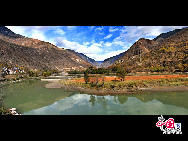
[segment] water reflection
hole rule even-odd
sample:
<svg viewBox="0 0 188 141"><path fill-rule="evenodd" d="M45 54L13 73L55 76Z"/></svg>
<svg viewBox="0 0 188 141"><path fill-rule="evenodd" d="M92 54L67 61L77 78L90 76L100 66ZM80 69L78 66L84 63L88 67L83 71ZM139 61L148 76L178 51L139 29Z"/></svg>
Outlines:
<svg viewBox="0 0 188 141"><path fill-rule="evenodd" d="M46 106L49 105L50 105L59 100L65 98L74 94L75 93L65 91L61 89L46 89L44 86L44 82L42 82L39 80L28 80L23 82L11 84L4 87L3 89L5 92L4 96L2 100L2 105L7 108L10 108L15 107L19 113L21 113Z"/></svg>
<svg viewBox="0 0 188 141"><path fill-rule="evenodd" d="M183 114L187 115L188 114L188 110L187 105L181 103L186 103L184 102L180 102L180 97L186 97L187 93L182 92L177 95L174 93L171 94L172 98L167 97L167 93L162 93L144 94L142 97L140 94L124 95L117 95L113 96L109 95L105 96L90 95L86 94L76 94L65 98L58 101L51 105L47 106L24 113L24 114L39 115L43 114L52 115L107 115L137 115L142 114L140 115L145 115L150 114L148 115L156 114L154 115L165 114ZM176 102L172 101L176 96L177 101Z"/></svg>
<svg viewBox="0 0 188 141"><path fill-rule="evenodd" d="M132 115L130 114L139 115L149 115L153 114L157 115L166 114L183 114L188 115L188 92L163 92L158 93L154 92L147 93L133 94L123 94L100 96L96 95L82 94L75 92L74 93L65 91L62 89L46 89L43 82L36 80L29 80L19 83L11 84L3 88L0 88L0 99L3 94L2 104L4 107L9 108L16 107L19 113L26 114L35 115L39 115L43 114L48 115L106 115Z"/></svg>
<svg viewBox="0 0 188 141"><path fill-rule="evenodd" d="M104 96L99 96L91 95L90 98L89 102L91 103L91 106L95 106L95 103L97 103L101 104L103 108L106 108L107 104L107 98L106 100Z"/></svg>

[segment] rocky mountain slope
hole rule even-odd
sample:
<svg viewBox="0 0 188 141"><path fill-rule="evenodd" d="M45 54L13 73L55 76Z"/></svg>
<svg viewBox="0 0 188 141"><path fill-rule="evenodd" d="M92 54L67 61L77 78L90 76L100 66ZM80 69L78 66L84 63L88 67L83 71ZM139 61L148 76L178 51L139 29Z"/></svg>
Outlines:
<svg viewBox="0 0 188 141"><path fill-rule="evenodd" d="M131 46L129 50L120 58L113 64L116 65L121 65L128 69L130 71L172 71L170 72L179 71L188 71L188 28L185 28L181 30L176 30L166 34L161 34L160 37L155 38L155 40L141 39ZM164 38L160 41L156 41L160 38Z"/></svg>
<svg viewBox="0 0 188 141"><path fill-rule="evenodd" d="M4 64L11 65L16 65L30 68L31 69L41 70L46 69L71 70L69 69L82 69L87 67L91 65L90 64L80 57L73 53L67 50L58 47L50 43L42 41L36 39L28 38L18 34L16 34L9 29L3 26L0 26L0 62Z"/></svg>
<svg viewBox="0 0 188 141"><path fill-rule="evenodd" d="M131 46L128 50L124 52L119 54L119 55L114 56L104 60L102 64L100 65L103 67L107 67L113 65L117 60L118 62L119 63L124 60L126 60L126 59L131 57L133 58L137 55L141 53L145 53L149 51L152 46L156 45L156 42L152 40L141 38Z"/></svg>
<svg viewBox="0 0 188 141"><path fill-rule="evenodd" d="M152 40L158 42L159 42L173 35L174 34L178 33L180 31L184 29L175 29L175 30L167 32L168 33L163 33L158 36L157 37Z"/></svg>

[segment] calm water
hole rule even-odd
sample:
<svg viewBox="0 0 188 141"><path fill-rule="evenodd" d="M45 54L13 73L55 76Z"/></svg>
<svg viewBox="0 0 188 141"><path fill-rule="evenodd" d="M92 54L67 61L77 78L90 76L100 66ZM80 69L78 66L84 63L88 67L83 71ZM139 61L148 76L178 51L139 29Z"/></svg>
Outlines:
<svg viewBox="0 0 188 141"><path fill-rule="evenodd" d="M44 83L39 80L24 81L26 82L12 84L3 88L6 93L2 101L2 105L7 108L16 107L18 112L24 115L153 115L157 115L178 114L188 115L188 92L154 92L138 94L112 95L101 96L85 94L81 94L76 92L68 92L61 89L48 89L44 87Z"/></svg>

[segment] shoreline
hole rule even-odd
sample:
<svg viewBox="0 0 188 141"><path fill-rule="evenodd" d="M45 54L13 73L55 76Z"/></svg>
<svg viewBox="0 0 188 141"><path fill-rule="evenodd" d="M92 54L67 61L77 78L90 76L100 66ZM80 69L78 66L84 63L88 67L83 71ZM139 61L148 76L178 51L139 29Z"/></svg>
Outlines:
<svg viewBox="0 0 188 141"><path fill-rule="evenodd" d="M132 94L144 92L175 92L188 91L188 87L183 85L173 86L166 86L150 87L145 87L139 88L135 90L126 90L128 89L120 90L116 90L102 89L98 90L96 89L80 87L72 85L65 85L61 84L59 80L56 80L52 81L48 81L49 83L45 85L45 87L50 89L57 88L62 88L68 91L76 91L81 93L94 94L99 95L116 94Z"/></svg>

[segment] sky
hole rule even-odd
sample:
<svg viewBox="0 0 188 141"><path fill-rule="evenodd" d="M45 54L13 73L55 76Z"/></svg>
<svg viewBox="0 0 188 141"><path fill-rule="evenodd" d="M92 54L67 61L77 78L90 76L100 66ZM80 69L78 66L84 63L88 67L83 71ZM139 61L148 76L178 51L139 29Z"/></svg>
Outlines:
<svg viewBox="0 0 188 141"><path fill-rule="evenodd" d="M30 38L38 39L44 41L52 43L58 47L67 49L71 49L77 52L82 53L93 59L97 61L102 61L108 58L119 54L129 49L135 42L141 38L152 39L161 34L175 29L180 29L188 26L5 26L14 32Z"/></svg>

